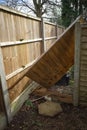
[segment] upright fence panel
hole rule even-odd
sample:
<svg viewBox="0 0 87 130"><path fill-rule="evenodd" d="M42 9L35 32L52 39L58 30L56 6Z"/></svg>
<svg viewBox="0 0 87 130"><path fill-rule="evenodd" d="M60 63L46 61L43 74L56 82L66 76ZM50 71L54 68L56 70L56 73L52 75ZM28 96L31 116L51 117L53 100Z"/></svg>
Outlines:
<svg viewBox="0 0 87 130"><path fill-rule="evenodd" d="M79 100L80 104L86 105L87 107L87 24L82 24L81 27L81 38L80 53L80 71L79 86Z"/></svg>
<svg viewBox="0 0 87 130"><path fill-rule="evenodd" d="M86 105L87 107L87 23L85 24L80 24L79 22L77 23L76 24L75 43L75 62L74 69L75 67L74 74L75 72L74 77L75 81L74 92L74 105L77 106L80 104L82 105Z"/></svg>
<svg viewBox="0 0 87 130"><path fill-rule="evenodd" d="M22 92L24 92L28 85L29 83L30 85L31 81L29 78L25 77L24 76L24 75L32 64L33 64L42 53L42 48L44 51L44 45L42 44L45 44L46 48L46 50L50 47L54 40L58 37L57 26L54 24L48 22L44 22L44 27L41 20L42 19L30 17L26 15L10 9L2 6L0 6L0 44L3 58L3 62L4 66L7 86L7 90L9 94L9 96L11 107L14 101L18 100ZM11 110L11 114L13 112L15 108L12 108ZM43 36L42 25L44 28L44 34ZM65 30L63 29L61 33Z"/></svg>
<svg viewBox="0 0 87 130"><path fill-rule="evenodd" d="M53 24L49 22L45 22L45 41L46 51L49 47L50 49L50 47L57 38L57 33L56 32L57 28L56 30L56 24Z"/></svg>

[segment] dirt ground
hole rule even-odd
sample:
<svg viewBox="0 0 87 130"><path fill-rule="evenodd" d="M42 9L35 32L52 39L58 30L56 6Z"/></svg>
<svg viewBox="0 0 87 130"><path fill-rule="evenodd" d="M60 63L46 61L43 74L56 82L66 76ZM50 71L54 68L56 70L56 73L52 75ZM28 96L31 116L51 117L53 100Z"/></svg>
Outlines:
<svg viewBox="0 0 87 130"><path fill-rule="evenodd" d="M54 117L49 117L43 116L38 114L38 110L37 107L38 103L43 102L44 102L44 100L40 100L36 102L35 102L32 104L31 104L28 102L24 104L20 110L13 119L9 126L4 130L87 130L87 107L83 107L79 106L80 107L74 107L74 106L69 104L61 103L62 109L63 107L63 112L58 115L57 115Z"/></svg>

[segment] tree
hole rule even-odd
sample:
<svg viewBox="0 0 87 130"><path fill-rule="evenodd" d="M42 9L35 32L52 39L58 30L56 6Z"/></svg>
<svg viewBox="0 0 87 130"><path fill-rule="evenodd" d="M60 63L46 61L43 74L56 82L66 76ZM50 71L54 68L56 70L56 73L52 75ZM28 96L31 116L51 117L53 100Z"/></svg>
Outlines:
<svg viewBox="0 0 87 130"><path fill-rule="evenodd" d="M31 10L37 17L41 17L45 14L46 14L50 11L52 11L52 6L55 7L53 6L58 6L59 8L60 4L58 1L59 0L32 0L32 4L31 6L30 2L23 0L22 0L23 6L25 6Z"/></svg>
<svg viewBox="0 0 87 130"><path fill-rule="evenodd" d="M19 10L28 14L29 14L31 13L36 15L36 16L41 18L43 15L43 17L47 17L49 21L56 23L61 24L61 12L60 14L61 6L61 2L58 1L60 0L2 0L4 5L6 5L10 7L11 8L13 8Z"/></svg>
<svg viewBox="0 0 87 130"><path fill-rule="evenodd" d="M18 2L21 0L1 0L0 3L3 5L5 5L12 8L16 8L18 6Z"/></svg>
<svg viewBox="0 0 87 130"><path fill-rule="evenodd" d="M48 13L48 15L50 18L50 22L56 23L60 25L62 24L61 15L61 7L59 8L56 6L51 6L51 14Z"/></svg>
<svg viewBox="0 0 87 130"><path fill-rule="evenodd" d="M87 0L61 0L62 6L62 24L66 27L70 25L75 18L76 20L76 17L83 13L83 12L87 7Z"/></svg>
<svg viewBox="0 0 87 130"><path fill-rule="evenodd" d="M43 15L44 14L45 14L49 11L50 5L53 6L58 6L59 8L60 4L58 1L59 0L3 0L5 5L12 7L10 8L15 8L23 10L25 7L28 11L29 13L30 11L36 15L38 17L42 17Z"/></svg>
<svg viewBox="0 0 87 130"><path fill-rule="evenodd" d="M71 0L61 0L62 4L62 24L66 27L71 23L72 17L72 8L70 4L71 4L70 1Z"/></svg>

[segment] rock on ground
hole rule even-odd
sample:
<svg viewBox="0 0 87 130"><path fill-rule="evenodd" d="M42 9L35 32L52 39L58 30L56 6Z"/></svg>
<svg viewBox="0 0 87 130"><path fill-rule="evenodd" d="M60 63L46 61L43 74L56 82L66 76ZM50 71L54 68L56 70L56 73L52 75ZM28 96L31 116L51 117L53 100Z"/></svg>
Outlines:
<svg viewBox="0 0 87 130"><path fill-rule="evenodd" d="M50 101L46 101L46 102L39 104L38 105L38 110L39 114L46 116L51 116L52 117L58 114L63 111L60 104L55 102Z"/></svg>

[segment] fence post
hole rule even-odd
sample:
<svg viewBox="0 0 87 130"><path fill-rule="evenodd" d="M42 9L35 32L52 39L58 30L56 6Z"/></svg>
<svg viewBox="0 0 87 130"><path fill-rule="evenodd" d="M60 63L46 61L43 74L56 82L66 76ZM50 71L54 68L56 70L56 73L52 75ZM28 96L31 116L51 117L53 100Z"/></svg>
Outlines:
<svg viewBox="0 0 87 130"><path fill-rule="evenodd" d="M80 64L80 44L81 40L80 42L81 33L81 29L80 22L77 22L75 25L75 54L74 61L75 59L74 68L74 89L73 94L74 106L78 106L79 104L79 76L80 72L79 74Z"/></svg>
<svg viewBox="0 0 87 130"><path fill-rule="evenodd" d="M4 68L3 57L1 47L0 45L0 69L1 83L1 89L3 97L4 104L5 110L7 120L8 124L11 120L11 115L10 102L9 98L8 89L7 85L5 72Z"/></svg>
<svg viewBox="0 0 87 130"><path fill-rule="evenodd" d="M45 26L44 19L42 16L41 21L41 26L42 38L42 46L41 47L42 53L46 51L45 38L45 28L44 24Z"/></svg>

